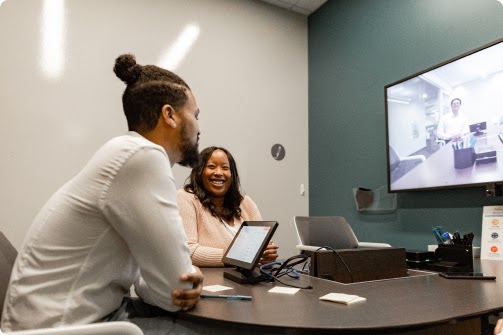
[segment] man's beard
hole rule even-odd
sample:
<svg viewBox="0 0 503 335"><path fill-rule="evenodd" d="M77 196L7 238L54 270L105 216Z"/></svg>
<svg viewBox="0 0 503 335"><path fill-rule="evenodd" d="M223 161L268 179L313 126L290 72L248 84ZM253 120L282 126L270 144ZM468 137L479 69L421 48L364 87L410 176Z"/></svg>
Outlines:
<svg viewBox="0 0 503 335"><path fill-rule="evenodd" d="M192 144L190 139L187 135L187 130L184 122L181 126L181 139L180 150L183 156L182 160L178 164L182 166L189 167L193 168L195 166L199 163L200 157L198 147L198 142Z"/></svg>

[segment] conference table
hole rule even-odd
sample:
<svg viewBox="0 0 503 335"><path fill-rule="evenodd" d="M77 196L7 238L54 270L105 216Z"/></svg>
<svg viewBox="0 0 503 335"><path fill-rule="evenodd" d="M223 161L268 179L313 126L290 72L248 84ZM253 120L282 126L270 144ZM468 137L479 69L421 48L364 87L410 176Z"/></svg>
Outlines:
<svg viewBox="0 0 503 335"><path fill-rule="evenodd" d="M453 185L494 183L496 181L500 180L503 173L503 144L498 135L503 129L502 127L488 129L488 133L481 136L476 137L475 150L479 150L484 147L492 146L496 152L496 162L485 163L481 164L476 163L466 168L455 168L453 142L448 143L435 152L423 162L411 170L391 185L391 190L439 187Z"/></svg>
<svg viewBox="0 0 503 335"><path fill-rule="evenodd" d="M181 313L179 317L208 325L215 324L225 325L237 335L240 329L253 330L258 334L405 334L413 335L426 334L481 334L481 317L503 310L503 262L492 260L481 260L477 259L474 263L475 270L497 276L496 280L478 280L446 279L433 272L414 271L414 275L400 278L345 284L319 278L303 275L298 279L282 276L287 283L300 286L312 285L313 289L302 289L293 295L273 293L268 292L271 288L282 285L278 283L262 282L255 284L239 284L224 278L222 268L201 268L204 275L204 286L221 285L233 288L219 293L224 294L252 295L252 300L230 300L214 298L202 298L196 307L189 312ZM319 297L329 293L340 293L353 294L366 298L366 301L347 305L319 300Z"/></svg>

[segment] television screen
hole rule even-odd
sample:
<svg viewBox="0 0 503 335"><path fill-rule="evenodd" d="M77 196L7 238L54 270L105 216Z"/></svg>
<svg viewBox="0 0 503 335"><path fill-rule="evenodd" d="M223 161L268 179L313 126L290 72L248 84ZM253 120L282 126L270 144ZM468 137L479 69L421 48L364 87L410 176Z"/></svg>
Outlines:
<svg viewBox="0 0 503 335"><path fill-rule="evenodd" d="M388 187L390 192L484 185L503 183L503 136L499 136L503 131L503 100L501 96L503 89L503 38L494 42L391 84L385 86L386 134L387 141Z"/></svg>

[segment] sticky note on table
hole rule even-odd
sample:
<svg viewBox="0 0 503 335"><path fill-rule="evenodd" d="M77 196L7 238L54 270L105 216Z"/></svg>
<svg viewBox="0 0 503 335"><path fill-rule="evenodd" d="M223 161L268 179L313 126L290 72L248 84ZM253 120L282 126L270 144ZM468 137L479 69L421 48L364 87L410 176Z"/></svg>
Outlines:
<svg viewBox="0 0 503 335"><path fill-rule="evenodd" d="M211 285L207 286L204 286L203 289L204 290L212 292L217 292L221 291L228 290L232 289L232 287L230 287L219 285Z"/></svg>
<svg viewBox="0 0 503 335"><path fill-rule="evenodd" d="M270 293L288 294L292 295L296 293L300 290L299 288L295 288L283 287L276 286L268 291Z"/></svg>
<svg viewBox="0 0 503 335"><path fill-rule="evenodd" d="M356 295L352 295L341 293L330 293L318 298L321 300L331 301L334 302L348 305L353 303L366 301L366 298L361 297Z"/></svg>

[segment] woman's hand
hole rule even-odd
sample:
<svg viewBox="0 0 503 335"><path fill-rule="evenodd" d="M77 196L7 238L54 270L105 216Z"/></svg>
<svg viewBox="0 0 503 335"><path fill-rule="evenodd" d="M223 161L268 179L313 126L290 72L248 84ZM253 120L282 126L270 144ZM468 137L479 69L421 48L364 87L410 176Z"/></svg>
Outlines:
<svg viewBox="0 0 503 335"><path fill-rule="evenodd" d="M503 330L503 319L499 319L497 322L497 323L494 329L494 335L499 335Z"/></svg>
<svg viewBox="0 0 503 335"><path fill-rule="evenodd" d="M271 241L266 248L259 262L259 265L267 264L268 263L273 262L278 258L278 254L277 252L278 246L274 245L275 244Z"/></svg>
<svg viewBox="0 0 503 335"><path fill-rule="evenodd" d="M195 306L199 300L199 297L202 291L203 283L203 275L198 267L194 266L195 271L191 273L185 274L180 277L181 281L189 282L193 283L193 289L176 289L172 291L173 303L175 305L181 307L181 309L185 311Z"/></svg>

